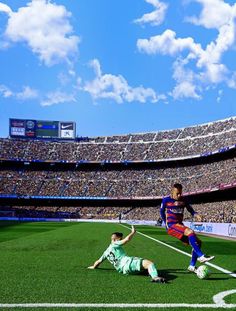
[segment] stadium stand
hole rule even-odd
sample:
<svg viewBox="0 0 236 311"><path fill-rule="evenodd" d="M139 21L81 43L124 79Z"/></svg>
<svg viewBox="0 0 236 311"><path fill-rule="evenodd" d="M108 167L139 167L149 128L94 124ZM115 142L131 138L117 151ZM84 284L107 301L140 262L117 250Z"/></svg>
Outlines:
<svg viewBox="0 0 236 311"><path fill-rule="evenodd" d="M69 142L25 140L0 139L0 158L9 159L38 160L47 161L45 160L61 161L65 160L70 162L83 160L92 161L112 161L133 160L138 161L149 160L153 160L184 157L190 157L194 155L210 152L233 145L235 144L236 124L236 117L207 124L180 129L161 132L109 137L89 139L89 142Z"/></svg>
<svg viewBox="0 0 236 311"><path fill-rule="evenodd" d="M115 198L118 202L121 197L128 200L143 198L156 199L168 194L171 186L175 182L183 183L185 193L197 195L215 189L223 191L225 187L236 188L236 168L235 153L236 116L228 119L186 128L152 133L132 134L117 136L90 138L83 140L68 142L56 141L16 139L0 139L0 197L13 196L18 198L27 197L58 197L66 200L72 197L95 198ZM125 215L126 219L150 219L157 216L157 208L150 203L148 210L130 203L130 206L122 207L101 205L89 207L89 201L81 207L44 207L44 210L36 205L23 208L14 206L17 213L40 215L44 214L57 215L68 217L117 218L120 214ZM235 202L232 197L232 200L215 203L207 203L197 204L197 208L201 208L204 213L204 220L213 221L207 212L211 207L218 210L215 220L221 222L228 220L231 222L235 221ZM222 217L222 208L224 212Z"/></svg>

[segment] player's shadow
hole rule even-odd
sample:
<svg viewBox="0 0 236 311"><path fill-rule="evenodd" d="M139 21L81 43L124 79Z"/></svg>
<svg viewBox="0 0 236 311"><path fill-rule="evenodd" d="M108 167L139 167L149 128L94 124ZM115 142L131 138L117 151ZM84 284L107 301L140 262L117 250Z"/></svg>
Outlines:
<svg viewBox="0 0 236 311"><path fill-rule="evenodd" d="M165 278L166 279L166 283L168 283L168 282L173 280L177 278L177 276L173 273L174 272L168 269L169 270L162 269L164 270L158 270L158 275Z"/></svg>
<svg viewBox="0 0 236 311"><path fill-rule="evenodd" d="M105 268L101 267L103 268L99 267L100 268L96 269L96 271L103 270L115 271L114 268Z"/></svg>
<svg viewBox="0 0 236 311"><path fill-rule="evenodd" d="M173 280L177 278L177 276L173 274L172 274L170 270L158 270L158 276L162 277L166 279L166 283L168 283ZM147 276L149 275L147 271L145 270L142 271L136 274L137 275Z"/></svg>
<svg viewBox="0 0 236 311"><path fill-rule="evenodd" d="M215 272L211 274L210 274L209 278L205 280L210 281L222 280L229 279L232 277L229 275L227 277L227 274L219 272ZM194 274L185 269L169 269L166 271L169 271L170 273L183 274L188 275L192 275ZM176 277L177 279L177 276ZM223 277L220 277L221 276Z"/></svg>
<svg viewBox="0 0 236 311"><path fill-rule="evenodd" d="M231 279L232 277L231 278L230 274L228 274L220 272L218 272L210 274L209 278L205 280L210 281L223 280L227 279ZM225 277L220 277L220 276L224 276Z"/></svg>
<svg viewBox="0 0 236 311"><path fill-rule="evenodd" d="M101 274L101 272L104 273L115 273L117 272L113 269L115 268L102 268L104 267L100 268L100 267L96 269L96 273L99 273L99 270Z"/></svg>

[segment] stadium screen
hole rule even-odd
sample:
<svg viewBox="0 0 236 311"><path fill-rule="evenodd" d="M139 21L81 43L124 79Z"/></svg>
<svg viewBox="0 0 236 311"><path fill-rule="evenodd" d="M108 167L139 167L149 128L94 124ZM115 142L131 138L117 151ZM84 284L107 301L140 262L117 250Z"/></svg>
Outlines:
<svg viewBox="0 0 236 311"><path fill-rule="evenodd" d="M39 138L58 138L59 136L59 122L57 121L37 121L36 128L36 137Z"/></svg>
<svg viewBox="0 0 236 311"><path fill-rule="evenodd" d="M71 139L75 139L76 132L76 126L75 122L65 122L53 121L33 120L11 119L9 121L9 131L10 137L15 138L52 138Z"/></svg>

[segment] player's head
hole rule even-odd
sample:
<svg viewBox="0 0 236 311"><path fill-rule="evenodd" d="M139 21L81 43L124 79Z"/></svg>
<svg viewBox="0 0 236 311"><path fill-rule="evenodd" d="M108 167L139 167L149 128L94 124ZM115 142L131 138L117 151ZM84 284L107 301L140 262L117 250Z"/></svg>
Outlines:
<svg viewBox="0 0 236 311"><path fill-rule="evenodd" d="M176 183L172 186L171 193L171 197L176 200L180 200L182 196L182 188L183 188L181 184L177 183Z"/></svg>
<svg viewBox="0 0 236 311"><path fill-rule="evenodd" d="M123 233L119 232L114 232L113 234L112 232L111 240L114 241L121 240L123 237Z"/></svg>

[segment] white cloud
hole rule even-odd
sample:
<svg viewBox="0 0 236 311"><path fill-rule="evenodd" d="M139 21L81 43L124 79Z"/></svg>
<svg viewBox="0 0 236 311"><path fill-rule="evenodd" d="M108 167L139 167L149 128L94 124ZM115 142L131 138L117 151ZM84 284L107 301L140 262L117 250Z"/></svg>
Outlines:
<svg viewBox="0 0 236 311"><path fill-rule="evenodd" d="M12 12L11 8L7 5L3 3L0 2L0 12L3 12L9 14Z"/></svg>
<svg viewBox="0 0 236 311"><path fill-rule="evenodd" d="M190 69L186 69L186 65L188 65L188 60L184 59L177 59L174 63L173 67L174 71L173 77L176 82L176 85L173 90L170 94L174 99L191 98L197 99L201 99L201 97L197 89L197 87L195 83L196 78L196 74L191 70Z"/></svg>
<svg viewBox="0 0 236 311"><path fill-rule="evenodd" d="M6 86L4 85L0 85L0 95L2 95L2 97L7 98L13 96L13 94L11 90Z"/></svg>
<svg viewBox="0 0 236 311"><path fill-rule="evenodd" d="M90 62L90 66L94 69L96 75L95 79L91 81L85 82L84 86L79 85L80 89L82 89L87 92L95 99L112 99L118 103L138 101L142 103L149 101L153 102L157 102L158 100L165 99L165 96L163 95L158 96L153 89L149 88L145 88L142 86L136 87L134 88L130 86L123 76L119 75L117 76L110 74L104 74L103 76L101 69L99 61L95 59ZM81 84L81 81L78 82Z"/></svg>
<svg viewBox="0 0 236 311"><path fill-rule="evenodd" d="M44 106L51 106L56 104L67 103L76 102L76 99L74 94L68 94L59 90L56 90L58 91L48 93L46 96L46 98L41 101L41 105Z"/></svg>
<svg viewBox="0 0 236 311"><path fill-rule="evenodd" d="M195 85L188 81L182 81L176 85L171 93L174 99L190 98L201 99L201 96L197 94L196 89L196 85Z"/></svg>
<svg viewBox="0 0 236 311"><path fill-rule="evenodd" d="M193 38L190 37L186 38L176 38L176 34L173 30L168 29L167 30L163 32L163 34L151 37L150 39L138 39L137 44L137 46L139 50L148 54L154 54L159 53L165 55L169 55L173 56L181 52L186 49L187 49L195 54L198 54L201 50L201 45L194 42Z"/></svg>
<svg viewBox="0 0 236 311"><path fill-rule="evenodd" d="M235 78L229 78L230 75L233 75L222 61L224 53L234 46L236 37L235 32L236 4L232 5L226 3L222 0L190 0L200 3L203 7L199 17L187 17L187 21L204 27L217 29L218 33L216 39L210 42L205 49L191 37L183 38L176 38L176 34L173 30L167 29L162 34L145 39L137 39L137 46L139 51L149 54L158 54L169 55L173 57L180 57L186 62L181 64L177 61L174 67L174 72L173 77L176 82L176 85L170 94L176 99L184 97L200 98L200 94L206 86L215 85L223 82L234 89L235 85ZM179 65L183 73L181 79L177 75ZM189 72L193 72L190 80L189 76ZM186 69L191 67L191 71Z"/></svg>
<svg viewBox="0 0 236 311"><path fill-rule="evenodd" d="M9 87L8 87L4 85L0 85L0 95L5 98L11 98L9 97L15 98L19 100L26 101L24 100L34 99L38 97L38 91L28 86L24 86L22 90L23 91L17 92L12 91Z"/></svg>
<svg viewBox="0 0 236 311"><path fill-rule="evenodd" d="M67 11L65 7L61 5L57 5L47 0L33 0L24 7L19 8L17 12L12 12L9 16L7 27L5 33L7 39L13 42L26 42L33 52L37 54L42 62L49 66L57 63L61 61L69 61L70 56L74 55L78 49L79 37L71 34L73 33L73 29L69 22L69 20L71 13Z"/></svg>
<svg viewBox="0 0 236 311"><path fill-rule="evenodd" d="M151 25L155 26L159 25L164 21L166 13L168 6L167 4L158 0L144 0L148 3L149 3L155 7L155 9L153 12L144 14L141 18L136 19L134 22L140 24L150 23Z"/></svg>
<svg viewBox="0 0 236 311"><path fill-rule="evenodd" d="M236 4L232 6L222 0L191 0L200 3L203 7L199 17L194 16L192 17L187 17L186 20L196 25L200 25L210 29L211 28L219 29L224 25L230 22L235 14Z"/></svg>
<svg viewBox="0 0 236 311"><path fill-rule="evenodd" d="M221 100L223 94L223 90L219 90L218 93L217 99L217 103L219 103Z"/></svg>
<svg viewBox="0 0 236 311"><path fill-rule="evenodd" d="M35 99L41 102L39 103L43 106L49 106L57 104L66 103L76 102L75 94L68 94L59 90L53 91L55 92L50 92L44 96L42 100L42 95L36 90L28 86L24 86L20 92L15 92L13 91L8 87L4 85L0 85L0 97L7 98L12 98L18 101L25 101Z"/></svg>
<svg viewBox="0 0 236 311"><path fill-rule="evenodd" d="M236 89L236 72L233 72L231 76L228 80L227 83L230 88Z"/></svg>
<svg viewBox="0 0 236 311"><path fill-rule="evenodd" d="M23 88L22 92L16 93L16 97L21 100L26 100L33 99L38 97L38 93L37 90L33 89L28 86L27 86L23 87Z"/></svg>
<svg viewBox="0 0 236 311"><path fill-rule="evenodd" d="M236 4L232 5L232 6L222 0L192 0L200 3L203 7L199 17L191 17L187 19L188 21L206 28L218 29L218 34L216 39L208 44L205 50L202 50L199 54L197 63L197 67L205 69L202 75L203 79L205 82L217 84L223 82L227 82L230 72L228 68L222 63L222 58L223 54L229 50L233 46L235 42L235 28L236 8Z"/></svg>

